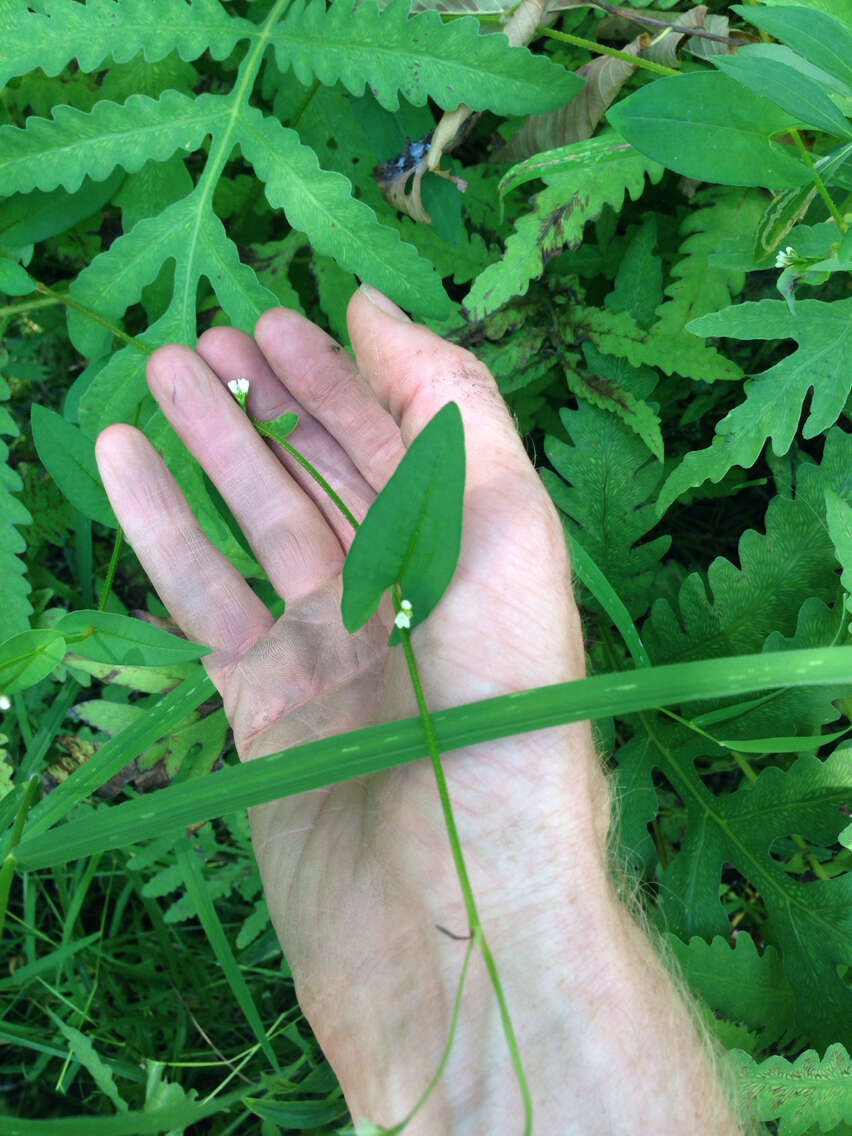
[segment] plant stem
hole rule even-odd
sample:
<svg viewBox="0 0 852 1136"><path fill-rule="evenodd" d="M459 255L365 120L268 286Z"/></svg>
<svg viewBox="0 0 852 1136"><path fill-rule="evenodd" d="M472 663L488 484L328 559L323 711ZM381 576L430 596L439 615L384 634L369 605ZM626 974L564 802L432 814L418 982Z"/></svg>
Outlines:
<svg viewBox="0 0 852 1136"><path fill-rule="evenodd" d="M274 441L289 453L308 473L323 490L356 532L359 526L356 519L337 493L323 476L308 460L305 456L288 442L266 428L263 422L250 417L250 420L258 432Z"/></svg>
<svg viewBox="0 0 852 1136"><path fill-rule="evenodd" d="M94 311L81 304L65 293L56 292L44 283L36 282L36 291L51 298L52 302L58 302L81 313L89 319L110 331L113 336L121 340L128 345L134 346L145 354L150 356L154 350L124 331Z"/></svg>
<svg viewBox="0 0 852 1136"><path fill-rule="evenodd" d="M802 141L799 131L791 128L790 132L799 153L805 163L812 172L817 191L822 199L829 213L842 233L846 234L847 226L836 205L830 195L809 151Z"/></svg>
<svg viewBox="0 0 852 1136"><path fill-rule="evenodd" d="M119 527L116 531L110 561L108 567L103 590L99 600L97 610L101 611L105 610L113 584L123 540L123 530Z"/></svg>
<svg viewBox="0 0 852 1136"><path fill-rule="evenodd" d="M21 839L26 818L34 801L39 785L39 778L34 775L29 780L24 789L14 823L7 852L0 873L0 937L2 937L11 886L17 864L13 851Z"/></svg>
<svg viewBox="0 0 852 1136"><path fill-rule="evenodd" d="M628 63L636 67L666 76L678 75L682 72L636 55L613 48L607 47L597 42L545 27L539 26L536 30L536 35L545 36L583 48L597 55L605 55Z"/></svg>
<svg viewBox="0 0 852 1136"><path fill-rule="evenodd" d="M401 627L400 635L423 727L436 781L454 861L466 908L471 934L480 938L481 949L497 999L503 1028L523 1100L524 1114L524 1136L529 1136L532 1130L532 1102L509 1012L495 962L484 934L469 879L431 717L426 701L408 630Z"/></svg>

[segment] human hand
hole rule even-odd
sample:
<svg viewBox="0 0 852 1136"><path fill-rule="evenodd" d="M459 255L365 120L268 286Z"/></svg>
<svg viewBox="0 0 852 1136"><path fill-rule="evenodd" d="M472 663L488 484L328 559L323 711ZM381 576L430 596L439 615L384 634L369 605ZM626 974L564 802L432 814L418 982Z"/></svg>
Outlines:
<svg viewBox="0 0 852 1136"><path fill-rule="evenodd" d="M340 618L341 568L353 534L333 504L281 449L262 440L225 388L230 378L249 377L248 410L261 421L295 409L301 421L291 440L330 482L360 521L409 444L446 401L458 402L465 427L467 471L463 541L457 572L437 609L412 635L430 710L583 676L583 652L562 527L488 372L472 355L410 322L370 289L361 289L349 305L349 327L357 364L324 333L294 312L276 308L260 318L255 339L233 329L210 329L196 350L174 345L157 350L148 364L149 385L163 411L224 497L287 608L277 621L203 533L164 464L143 435L127 425L110 426L98 439L96 456L117 517L165 605L187 636L214 648L203 661L221 694L243 760L325 736L417 713L402 652L386 646L393 615L389 602L357 635L346 634ZM463 935L469 931L430 765L424 761L258 807L252 814L253 838L271 914L295 980L300 1003L341 1080L354 1116L388 1124L399 1120L425 1087L443 1049L463 948L435 926ZM621 924L604 869L608 796L585 723L485 744L446 755L445 770L480 914L503 976L522 1050L535 1054L565 1022L565 995L553 991L584 980L604 956L588 939ZM473 965L457 1044L442 1087L408 1132L519 1131L520 1103L507 1066L482 963ZM564 1056L533 1061L532 1094L541 1116L559 1105ZM580 1028L588 994L571 994L569 1009ZM496 1108L502 1123L483 1128L483 1109ZM595 1078L595 1054L583 1076Z"/></svg>

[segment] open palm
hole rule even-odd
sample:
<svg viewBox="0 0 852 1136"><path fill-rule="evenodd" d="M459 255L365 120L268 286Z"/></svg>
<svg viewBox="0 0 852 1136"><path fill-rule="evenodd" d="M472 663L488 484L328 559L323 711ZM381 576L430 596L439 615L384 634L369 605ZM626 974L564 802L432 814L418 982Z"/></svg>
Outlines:
<svg viewBox="0 0 852 1136"><path fill-rule="evenodd" d="M363 289L350 302L349 326L357 363L324 333L295 312L277 308L261 317L255 338L221 327L204 334L196 352L181 346L162 347L149 362L149 383L159 405L226 500L287 610L277 621L200 528L168 470L145 437L127 425L111 426L97 440L98 461L115 513L167 608L186 635L215 649L203 662L221 693L242 760L318 738L417 713L402 651L386 647L393 614L388 602L358 634L348 635L340 618L341 569L353 533L341 514L293 460L258 435L225 387L230 378L250 378L248 409L259 420L298 410L301 422L291 440L327 478L359 520L393 472L407 446L446 401L457 401L464 421L467 464L463 542L457 573L437 609L412 635L428 702L433 710L583 675L583 654L561 526L489 374L469 353L383 309ZM435 930L436 923L460 935L468 930L430 765L424 761L253 809L253 837L272 917L295 977L301 1005L333 1060L336 1030L350 1028L372 988L392 983L406 953L420 953L424 985L449 990L460 965L459 946ZM602 797L584 726L511 738L447 755L447 777L483 921L520 917L536 885L547 889L573 851L598 846L604 830Z"/></svg>

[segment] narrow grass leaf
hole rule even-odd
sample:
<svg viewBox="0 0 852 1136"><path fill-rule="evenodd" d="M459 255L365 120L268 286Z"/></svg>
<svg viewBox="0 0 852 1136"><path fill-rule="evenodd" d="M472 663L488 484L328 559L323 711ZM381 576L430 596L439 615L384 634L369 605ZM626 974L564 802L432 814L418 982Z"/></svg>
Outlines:
<svg viewBox="0 0 852 1136"><path fill-rule="evenodd" d="M214 952L232 992L265 1055L275 1071L280 1068L242 972L238 966L208 890L199 860L188 838L177 845L176 856L189 897L194 904L206 936Z"/></svg>
<svg viewBox="0 0 852 1136"><path fill-rule="evenodd" d="M119 847L239 809L377 771L426 756L427 751L420 718L409 718L307 743L239 766L230 766L206 778L171 787L36 835L28 827L15 855L23 869L47 867L107 849ZM639 669L519 692L436 712L432 716L440 751L444 752L498 738L577 721L625 714L700 699L731 697L766 688L852 683L852 647L830 647L739 656Z"/></svg>
<svg viewBox="0 0 852 1136"><path fill-rule="evenodd" d="M426 619L440 600L455 571L460 550L465 473L464 432L458 404L450 401L437 413L412 442L389 481L376 498L356 534L343 568L342 618L346 629L353 633L373 616L384 593L396 583L413 606L412 627ZM400 637L396 628L389 642L396 643Z"/></svg>
<svg viewBox="0 0 852 1136"><path fill-rule="evenodd" d="M638 667L649 667L651 662L640 636L626 607L601 570L592 558L566 526L566 537L568 541L572 568L578 577L604 609L621 635L624 642Z"/></svg>

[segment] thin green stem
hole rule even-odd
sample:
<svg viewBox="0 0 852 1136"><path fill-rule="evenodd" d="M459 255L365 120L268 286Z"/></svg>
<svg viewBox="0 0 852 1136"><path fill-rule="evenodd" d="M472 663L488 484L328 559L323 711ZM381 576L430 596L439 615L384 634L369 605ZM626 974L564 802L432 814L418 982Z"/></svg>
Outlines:
<svg viewBox="0 0 852 1136"><path fill-rule="evenodd" d="M522 1096L524 1112L524 1136L528 1136L532 1132L533 1114L531 1097L510 1015L495 962L483 930L470 883L435 734L434 727L426 701L408 630L401 627L400 635L411 680L417 702L442 806L444 818L459 882L461 887L472 935L479 934L482 953L496 995L504 1033ZM400 597L396 595L397 605Z"/></svg>
<svg viewBox="0 0 852 1136"><path fill-rule="evenodd" d="M274 441L284 449L301 465L323 490L340 511L350 525L357 531L359 525L355 517L326 479L309 461L305 456L288 442L266 428L264 423L251 417L250 420L258 432Z"/></svg>
<svg viewBox="0 0 852 1136"><path fill-rule="evenodd" d="M81 313L89 319L110 331L112 335L127 344L135 347L146 355L153 354L153 349L149 347L100 315L72 298L66 293L56 292L44 283L36 282L36 288L38 292L51 298L52 302L58 302Z"/></svg>
<svg viewBox="0 0 852 1136"><path fill-rule="evenodd" d="M25 786L14 822L7 852L0 873L0 939L4 927L12 881L14 877L17 861L14 855L14 849L20 842L26 818L34 802L39 785L39 780L38 776L32 776Z"/></svg>
<svg viewBox="0 0 852 1136"><path fill-rule="evenodd" d="M475 946L482 943L481 927L471 935L465 955L453 1007L449 1032L444 1051L436 1071L420 1099L402 1121L388 1130L386 1136L396 1136L401 1133L426 1102L439 1082L450 1055L457 1027L463 991L472 954Z"/></svg>
<svg viewBox="0 0 852 1136"><path fill-rule="evenodd" d="M108 567L103 590L99 600L97 610L101 611L105 610L113 585L123 541L123 531L119 526L116 530L110 561Z"/></svg>
<svg viewBox="0 0 852 1136"><path fill-rule="evenodd" d="M62 301L57 298L39 298L41 299L30 300L14 304L0 306L0 318L4 318L27 313L36 310L54 306Z"/></svg>
<svg viewBox="0 0 852 1136"><path fill-rule="evenodd" d="M536 35L545 36L583 48L589 51L593 54L604 55L626 62L638 68L647 70L660 75L668 76L679 75L679 71L629 53L605 46L597 42L552 29L539 26L536 30Z"/></svg>
<svg viewBox="0 0 852 1136"><path fill-rule="evenodd" d="M847 225L830 195L809 151L802 141L799 131L791 128L790 133L801 157L812 173L817 190L829 213L842 233L846 233Z"/></svg>

